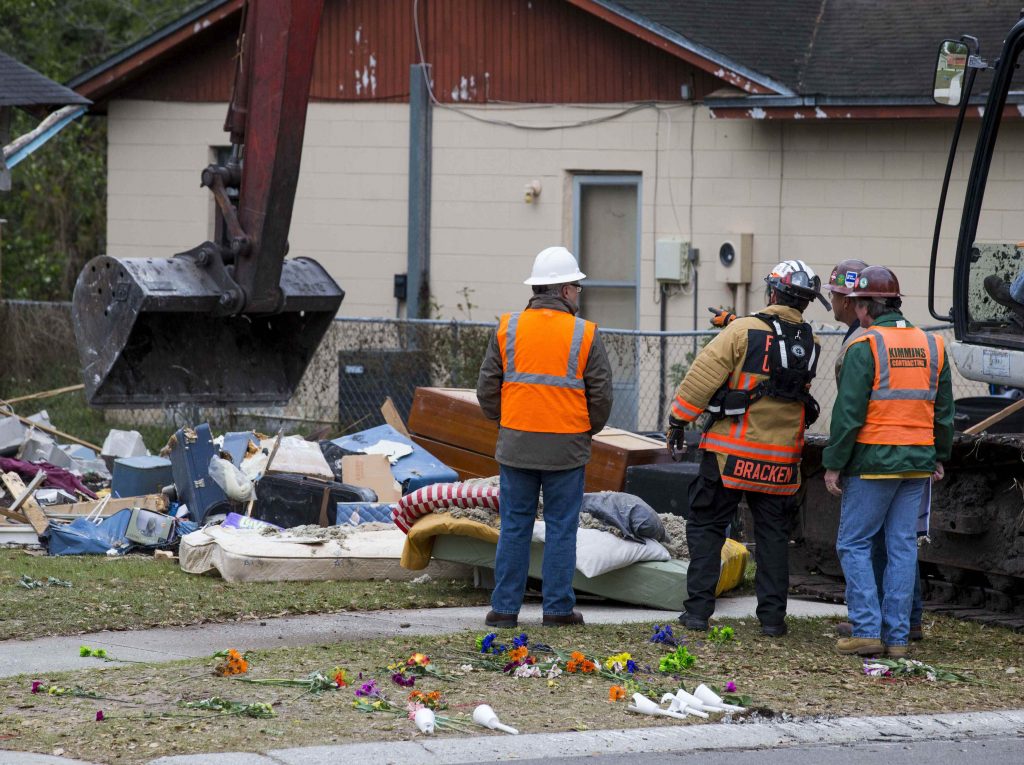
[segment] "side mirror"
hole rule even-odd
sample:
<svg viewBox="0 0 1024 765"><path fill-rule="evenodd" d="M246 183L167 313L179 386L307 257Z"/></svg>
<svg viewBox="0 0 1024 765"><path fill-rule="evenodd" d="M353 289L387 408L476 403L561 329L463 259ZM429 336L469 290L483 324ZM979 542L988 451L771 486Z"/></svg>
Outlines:
<svg viewBox="0 0 1024 765"><path fill-rule="evenodd" d="M962 90L969 57L969 48L964 42L952 40L944 40L941 44L939 49L935 73L933 92L933 100L940 105L959 106L962 98Z"/></svg>

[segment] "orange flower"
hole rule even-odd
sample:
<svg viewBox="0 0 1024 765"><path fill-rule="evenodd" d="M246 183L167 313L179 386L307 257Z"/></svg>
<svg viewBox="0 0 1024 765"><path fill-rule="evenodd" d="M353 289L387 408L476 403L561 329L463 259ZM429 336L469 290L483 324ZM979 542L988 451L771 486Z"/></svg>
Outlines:
<svg viewBox="0 0 1024 765"><path fill-rule="evenodd" d="M424 667L430 664L430 660L424 653L415 653L408 658L407 663L408 666L419 666Z"/></svg>
<svg viewBox="0 0 1024 765"><path fill-rule="evenodd" d="M215 669L216 674L223 676L229 676L247 673L249 665L242 655L235 649L230 649L227 654L223 662L217 665Z"/></svg>
<svg viewBox="0 0 1024 765"><path fill-rule="evenodd" d="M578 651L574 651L570 654L570 658L578 663L583 663L586 659L585 655Z"/></svg>
<svg viewBox="0 0 1024 765"><path fill-rule="evenodd" d="M596 671L596 664L589 660L584 660L580 666L580 671L584 673L590 673Z"/></svg>
<svg viewBox="0 0 1024 765"><path fill-rule="evenodd" d="M509 652L510 660L514 662L519 661L527 657L528 649L525 645L520 647L516 648Z"/></svg>
<svg viewBox="0 0 1024 765"><path fill-rule="evenodd" d="M608 701L611 703L620 700L625 699L626 695L626 691L623 686L613 685L609 690L609 696Z"/></svg>
<svg viewBox="0 0 1024 765"><path fill-rule="evenodd" d="M579 662L572 658L566 665L566 671L569 673L574 673L578 671L579 666Z"/></svg>

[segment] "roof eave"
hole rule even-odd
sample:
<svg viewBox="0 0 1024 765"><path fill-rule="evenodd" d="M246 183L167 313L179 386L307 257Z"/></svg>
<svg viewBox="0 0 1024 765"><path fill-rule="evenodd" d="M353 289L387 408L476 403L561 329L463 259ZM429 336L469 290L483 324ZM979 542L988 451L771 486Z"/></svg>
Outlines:
<svg viewBox="0 0 1024 765"><path fill-rule="evenodd" d="M929 119L954 119L958 109L936 104L931 98L916 96L820 96L755 96L739 98L705 99L704 104L709 110L712 118L721 119L787 120L813 119L881 119L904 118ZM1014 117L1024 117L1024 93L1009 96L1004 115ZM970 99L967 117L978 117L984 113L984 96Z"/></svg>
<svg viewBox="0 0 1024 765"><path fill-rule="evenodd" d="M631 11L610 0L567 0L572 4L668 52L748 93L770 95L794 96L795 92L786 85L725 56L637 13Z"/></svg>
<svg viewBox="0 0 1024 765"><path fill-rule="evenodd" d="M243 4L243 0L210 0L189 13L116 54L91 69L76 76L67 83L68 87L95 101L101 101L108 92L129 80L173 48L188 39L204 32L212 26L224 20L239 10Z"/></svg>

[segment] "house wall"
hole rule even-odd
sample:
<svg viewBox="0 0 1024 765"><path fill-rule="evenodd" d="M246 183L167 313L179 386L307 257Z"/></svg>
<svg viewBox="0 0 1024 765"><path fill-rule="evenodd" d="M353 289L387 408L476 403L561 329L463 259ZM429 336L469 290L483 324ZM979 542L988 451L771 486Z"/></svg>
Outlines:
<svg viewBox="0 0 1024 765"><path fill-rule="evenodd" d="M572 176L574 172L627 172L642 176L640 327L658 329L660 308L653 276L655 243L661 237L683 236L701 250L697 303L689 287L667 298L667 329L687 329L706 326L706 306L737 303L731 289L715 280L720 242L753 232L753 283L738 296L752 311L762 303L762 277L779 258L799 257L827 276L834 262L851 256L894 266L901 278L909 317L926 322L927 271L931 236L950 127L933 122L889 121L835 124L712 120L705 109L683 104L641 108L624 115L622 107L494 107L466 112L434 109L431 285L439 316L485 320L522 305L526 291L522 284L536 252L552 243L572 244ZM313 104L310 108L291 235L291 254L318 258L347 291L343 316L395 316L391 275L406 271L408 108L407 104ZM111 102L109 121L108 252L118 257L165 256L190 248L212 235L213 207L208 193L198 187L199 172L212 158L211 147L225 144L222 104L181 104L128 100ZM960 214L953 208L946 218L942 263L948 263ZM961 158L955 167L951 206L958 209L969 163ZM948 307L952 269L942 267L936 283L940 309ZM543 192L533 205L523 203L523 187L532 180L540 180ZM1024 131L1013 124L1001 140L1022 142ZM1000 181L1015 165L998 162L991 179ZM1014 196L1012 184L992 185L991 195ZM961 143L963 155L973 147L973 124ZM830 317L819 305L807 314L823 322ZM525 125L565 127L540 132Z"/></svg>

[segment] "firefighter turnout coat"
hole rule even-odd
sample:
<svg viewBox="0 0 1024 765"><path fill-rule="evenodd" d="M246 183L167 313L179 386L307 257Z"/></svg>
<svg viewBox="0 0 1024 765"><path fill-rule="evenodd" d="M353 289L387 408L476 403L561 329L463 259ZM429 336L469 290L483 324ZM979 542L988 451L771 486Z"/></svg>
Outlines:
<svg viewBox="0 0 1024 765"><path fill-rule="evenodd" d="M741 416L727 416L713 422L701 438L700 448L716 453L723 484L726 488L784 495L794 494L800 486L800 460L804 442L805 408L800 401L763 396L752 403ZM776 335L765 322L753 315L734 320L699 353L678 388L671 409L671 416L677 420L692 422L702 414L716 392L725 384L732 390L750 390L770 377L773 341ZM792 307L771 305L761 312L792 324L804 324L801 312ZM819 348L814 338L814 360L809 371L813 375Z"/></svg>

